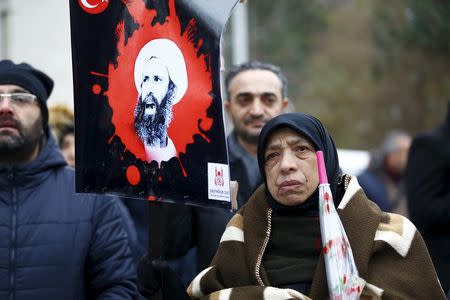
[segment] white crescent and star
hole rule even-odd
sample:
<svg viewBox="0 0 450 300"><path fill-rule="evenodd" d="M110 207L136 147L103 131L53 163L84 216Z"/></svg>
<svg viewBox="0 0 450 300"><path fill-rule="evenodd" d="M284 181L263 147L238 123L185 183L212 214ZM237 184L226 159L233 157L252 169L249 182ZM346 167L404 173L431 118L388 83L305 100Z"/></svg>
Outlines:
<svg viewBox="0 0 450 300"><path fill-rule="evenodd" d="M89 9L91 9L96 7L100 4L98 3L94 5L91 4L87 1L89 0L81 0L82 5Z"/></svg>

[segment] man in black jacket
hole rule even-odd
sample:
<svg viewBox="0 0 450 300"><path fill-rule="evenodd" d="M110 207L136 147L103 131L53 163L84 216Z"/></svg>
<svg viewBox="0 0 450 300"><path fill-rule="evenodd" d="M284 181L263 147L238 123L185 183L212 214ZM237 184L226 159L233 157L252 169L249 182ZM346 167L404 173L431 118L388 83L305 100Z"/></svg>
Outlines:
<svg viewBox="0 0 450 300"><path fill-rule="evenodd" d="M450 290L450 258L449 254L450 242L450 125L450 103L449 101L447 115L443 124L428 132L421 134L414 138L410 149L408 162L406 172L406 181L407 195L411 220L414 222L422 234L429 250L439 278L442 286L446 292Z"/></svg>
<svg viewBox="0 0 450 300"><path fill-rule="evenodd" d="M0 267L0 299L135 299L137 295L135 268L127 234L124 226L125 220L121 214L116 198L75 193L75 178L73 169L68 167L53 137L49 134L47 100L53 88L53 80L42 72L25 63L16 64L8 60L0 61Z"/></svg>

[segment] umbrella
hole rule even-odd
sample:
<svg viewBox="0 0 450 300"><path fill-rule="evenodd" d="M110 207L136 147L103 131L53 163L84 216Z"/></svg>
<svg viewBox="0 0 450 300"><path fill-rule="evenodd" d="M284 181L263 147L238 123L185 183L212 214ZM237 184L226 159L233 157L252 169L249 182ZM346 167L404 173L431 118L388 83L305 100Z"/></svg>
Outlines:
<svg viewBox="0 0 450 300"><path fill-rule="evenodd" d="M330 299L335 300L351 300L358 299L366 282L359 277L355 262L353 257L352 250L343 226L336 210L326 172L326 168L322 151L316 151L319 174L319 208L321 235L326 271Z"/></svg>

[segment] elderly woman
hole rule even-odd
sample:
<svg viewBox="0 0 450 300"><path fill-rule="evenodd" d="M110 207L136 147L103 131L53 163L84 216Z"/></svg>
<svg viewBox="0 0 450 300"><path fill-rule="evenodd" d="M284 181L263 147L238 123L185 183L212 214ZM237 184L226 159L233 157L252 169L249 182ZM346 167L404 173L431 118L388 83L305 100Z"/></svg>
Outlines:
<svg viewBox="0 0 450 300"><path fill-rule="evenodd" d="M320 228L318 204L318 188L319 182L316 152L321 149L324 153L327 174L339 216L349 239L359 276L366 281L361 298L374 299L445 299L426 247L420 234L409 220L402 216L383 212L372 202L368 200L355 177L341 174L335 145L329 134L320 121L310 115L299 113L290 113L276 117L266 124L261 133L258 148L258 159L260 171L265 181L230 221L223 235L217 252L210 266L199 274L188 287L188 295L194 299L329 299L323 253L320 241Z"/></svg>

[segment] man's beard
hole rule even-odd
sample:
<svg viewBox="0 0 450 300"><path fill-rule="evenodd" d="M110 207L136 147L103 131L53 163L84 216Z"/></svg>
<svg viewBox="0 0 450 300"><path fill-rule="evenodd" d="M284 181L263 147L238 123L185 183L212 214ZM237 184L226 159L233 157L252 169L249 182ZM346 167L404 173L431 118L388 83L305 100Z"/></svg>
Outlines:
<svg viewBox="0 0 450 300"><path fill-rule="evenodd" d="M259 132L257 135L249 133L250 132L244 131L237 131L236 134L243 140L249 144L257 145L258 144L259 136Z"/></svg>
<svg viewBox="0 0 450 300"><path fill-rule="evenodd" d="M260 133L262 129L261 127L258 133L254 133L248 130L244 127L244 128L235 127L236 135L238 136L247 143L250 144L257 145L258 143ZM255 118L250 116L251 117L247 117L244 121L245 125L252 122L255 119L264 119L264 117L259 118ZM266 123L270 120L265 120L265 124Z"/></svg>
<svg viewBox="0 0 450 300"><path fill-rule="evenodd" d="M0 124L5 123L12 123L19 133L13 133L4 130L0 132L0 163L15 163L28 161L42 140L43 130L42 117L40 116L31 124L27 128L23 128L22 124L15 120L9 115L0 115Z"/></svg>
<svg viewBox="0 0 450 300"><path fill-rule="evenodd" d="M139 137L146 145L154 147L167 147L167 129L172 119L173 114L172 111L172 106L173 96L172 87L161 102L161 104L154 98L152 94L147 95L143 100L140 95L134 113L135 119L134 124L136 132ZM156 106L156 113L153 115L145 115L145 107L146 103L154 103Z"/></svg>

